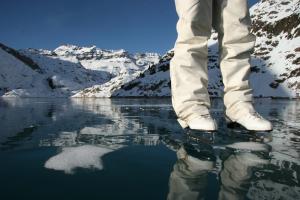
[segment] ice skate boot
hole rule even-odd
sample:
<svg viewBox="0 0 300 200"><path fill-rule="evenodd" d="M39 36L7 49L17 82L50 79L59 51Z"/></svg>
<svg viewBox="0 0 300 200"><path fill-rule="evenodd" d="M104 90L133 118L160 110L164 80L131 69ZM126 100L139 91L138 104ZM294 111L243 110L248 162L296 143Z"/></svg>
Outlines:
<svg viewBox="0 0 300 200"><path fill-rule="evenodd" d="M196 116L193 118L186 121L181 121L183 120L178 119L178 121L181 125L183 127L188 128L193 130L204 131L212 132L217 130L217 124L215 120L211 117L210 113L205 113L207 114L204 114Z"/></svg>
<svg viewBox="0 0 300 200"><path fill-rule="evenodd" d="M250 131L268 131L266 132L272 131L273 128L271 122L262 117L259 113L256 112L251 103L247 102L243 102L238 105L237 104L233 111L229 112L226 111L226 116L225 116L227 123L227 127L230 128L237 128L242 127Z"/></svg>

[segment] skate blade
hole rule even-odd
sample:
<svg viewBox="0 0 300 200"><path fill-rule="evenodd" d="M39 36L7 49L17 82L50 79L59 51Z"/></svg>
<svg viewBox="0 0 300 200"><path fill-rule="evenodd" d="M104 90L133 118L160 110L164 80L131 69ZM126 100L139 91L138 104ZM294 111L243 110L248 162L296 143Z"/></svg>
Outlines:
<svg viewBox="0 0 300 200"><path fill-rule="evenodd" d="M273 140L272 136L271 131L263 131L249 130L237 123L232 122L232 123L227 125L227 127L230 129L230 133L234 134L234 135L239 137L248 141L256 142L260 142L267 143L272 141Z"/></svg>
<svg viewBox="0 0 300 200"><path fill-rule="evenodd" d="M227 128L234 129L238 129L242 131L246 131L250 133L269 133L273 131L271 130L248 130L247 128L236 122L231 122L227 123Z"/></svg>
<svg viewBox="0 0 300 200"><path fill-rule="evenodd" d="M226 116L225 115L225 119L227 124L227 128L234 129L238 129L242 131L246 131L250 133L268 133L273 131L271 130L249 130L245 127L242 125L238 123L233 121Z"/></svg>

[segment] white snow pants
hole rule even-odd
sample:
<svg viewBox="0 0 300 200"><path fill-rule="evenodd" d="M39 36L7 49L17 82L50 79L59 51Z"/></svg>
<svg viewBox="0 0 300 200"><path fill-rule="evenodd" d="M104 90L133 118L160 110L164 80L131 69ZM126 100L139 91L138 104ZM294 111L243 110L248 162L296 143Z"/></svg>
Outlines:
<svg viewBox="0 0 300 200"><path fill-rule="evenodd" d="M211 34L211 29L214 28L218 33L220 56L219 54L220 66L224 87L224 104L226 109L226 113L230 118L230 110L234 108L235 104L242 101L252 102L252 90L249 85L250 63L250 56L255 44L255 36L250 33L251 22L247 0L175 0L176 11L179 17L177 24L177 28L178 36L174 48L174 56L170 62L171 93L172 97L172 104L180 124L184 129L187 125L186 122L198 115L207 113L207 109L203 109L203 105L210 109L210 98L207 90L208 82L208 73L207 69L208 55L208 40Z"/></svg>

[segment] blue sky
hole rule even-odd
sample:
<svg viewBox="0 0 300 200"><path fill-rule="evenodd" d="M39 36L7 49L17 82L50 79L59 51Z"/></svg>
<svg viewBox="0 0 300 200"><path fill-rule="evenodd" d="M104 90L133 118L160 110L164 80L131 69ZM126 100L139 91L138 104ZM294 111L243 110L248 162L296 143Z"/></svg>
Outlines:
<svg viewBox="0 0 300 200"><path fill-rule="evenodd" d="M110 49L125 49L132 52L157 52L162 54L173 47L176 36L176 28L175 28L177 17L174 5L174 0L70 0L1 0L0 13L0 42L15 48L36 48L53 49L62 44L72 44L84 46L96 45L101 48ZM258 0L249 0L251 5Z"/></svg>

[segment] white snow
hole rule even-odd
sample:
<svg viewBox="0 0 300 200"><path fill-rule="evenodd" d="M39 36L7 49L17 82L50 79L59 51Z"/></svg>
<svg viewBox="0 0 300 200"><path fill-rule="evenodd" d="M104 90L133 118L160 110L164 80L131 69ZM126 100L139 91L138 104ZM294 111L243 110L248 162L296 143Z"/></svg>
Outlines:
<svg viewBox="0 0 300 200"><path fill-rule="evenodd" d="M264 14L260 16L260 20L262 21L266 21L270 23L272 23L279 20L289 16L294 13L295 13L299 12L300 2L299 0L269 0L265 1L260 1L250 8L250 13L253 15L264 13Z"/></svg>
<svg viewBox="0 0 300 200"><path fill-rule="evenodd" d="M300 93L299 85L300 81L299 75L289 76L292 71L299 68L299 65L292 62L300 57L300 51L296 51L296 48L299 48L300 40L300 36L290 38L286 35L291 34L293 35L296 29L300 29L300 22L298 22L295 28L288 33L283 31L278 35L274 35L270 38L267 32L263 30L257 31L260 35L256 41L257 49L256 47L255 52L262 53L266 53L265 55L253 57L252 66L257 66L262 70L257 73L252 73L250 78L253 88L255 88L254 92L255 96L292 97L299 97ZM297 0L286 1L276 0L270 0L266 1L261 1L253 6L250 10L253 21L258 20L268 25L273 26L281 20L294 14L300 14L300 2ZM271 88L269 83L276 83L276 80L283 80L278 86L277 88ZM265 56L269 57L269 59L261 60ZM290 59L286 56L290 56L293 55ZM262 73L263 70L267 73ZM277 43L279 45L273 45Z"/></svg>
<svg viewBox="0 0 300 200"><path fill-rule="evenodd" d="M113 150L106 148L96 146L88 145L82 145L84 146L74 147L66 147L62 148L62 152L57 155L54 156L47 160L45 164L45 168L56 170L63 171L68 174L72 174L76 168L80 168L93 169L102 170L103 168L102 157L107 154L113 151Z"/></svg>

